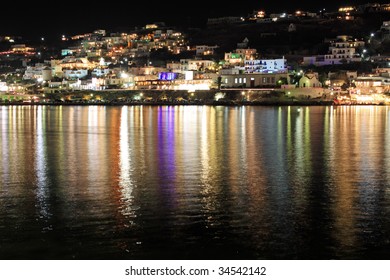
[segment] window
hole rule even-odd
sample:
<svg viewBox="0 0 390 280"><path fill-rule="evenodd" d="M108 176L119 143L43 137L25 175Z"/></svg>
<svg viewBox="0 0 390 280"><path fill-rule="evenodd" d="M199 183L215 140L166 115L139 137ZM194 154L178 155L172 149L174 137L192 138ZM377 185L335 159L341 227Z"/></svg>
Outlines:
<svg viewBox="0 0 390 280"><path fill-rule="evenodd" d="M235 78L234 83L237 84L238 82L238 78Z"/></svg>
<svg viewBox="0 0 390 280"><path fill-rule="evenodd" d="M243 83L246 83L246 78L243 78Z"/></svg>

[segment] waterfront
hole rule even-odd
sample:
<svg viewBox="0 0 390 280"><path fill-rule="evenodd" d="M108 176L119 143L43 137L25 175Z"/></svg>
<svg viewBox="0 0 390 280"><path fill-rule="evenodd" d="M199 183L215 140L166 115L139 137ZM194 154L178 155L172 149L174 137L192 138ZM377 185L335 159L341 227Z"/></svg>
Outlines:
<svg viewBox="0 0 390 280"><path fill-rule="evenodd" d="M387 144L390 139L390 107L386 106L37 106L0 106L1 141L0 240L0 258L5 259L389 259L390 227L390 149Z"/></svg>

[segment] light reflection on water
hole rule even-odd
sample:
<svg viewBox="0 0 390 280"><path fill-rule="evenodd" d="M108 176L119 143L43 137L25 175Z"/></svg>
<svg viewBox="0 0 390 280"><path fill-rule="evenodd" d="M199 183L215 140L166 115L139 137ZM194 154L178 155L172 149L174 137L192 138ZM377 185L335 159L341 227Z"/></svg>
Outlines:
<svg viewBox="0 0 390 280"><path fill-rule="evenodd" d="M4 259L276 259L389 259L389 188L390 184L389 107L377 106L245 107L201 106L4 106L0 108L1 143L0 228L0 256Z"/></svg>

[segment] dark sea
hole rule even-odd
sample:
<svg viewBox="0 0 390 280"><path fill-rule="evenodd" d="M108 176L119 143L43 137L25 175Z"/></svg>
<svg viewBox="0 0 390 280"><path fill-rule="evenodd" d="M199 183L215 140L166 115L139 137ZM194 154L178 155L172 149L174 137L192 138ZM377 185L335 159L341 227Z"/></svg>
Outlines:
<svg viewBox="0 0 390 280"><path fill-rule="evenodd" d="M317 260L350 259L357 260L390 259L390 106L88 106L20 106L0 106L0 258L4 260L95 260L99 259L160 260L237 260Z"/></svg>

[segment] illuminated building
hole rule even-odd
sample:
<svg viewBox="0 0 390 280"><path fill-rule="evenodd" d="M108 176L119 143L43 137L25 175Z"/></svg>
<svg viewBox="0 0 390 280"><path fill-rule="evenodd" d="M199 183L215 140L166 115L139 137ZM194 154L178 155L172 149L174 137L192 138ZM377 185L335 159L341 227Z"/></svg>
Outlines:
<svg viewBox="0 0 390 280"><path fill-rule="evenodd" d="M38 63L34 65L36 66L27 66L27 67L24 73L23 78L25 80L44 80L43 78L43 74L45 71L49 71L51 75L51 68L49 67L47 67L47 65L42 63Z"/></svg>
<svg viewBox="0 0 390 280"><path fill-rule="evenodd" d="M287 70L286 59L282 58L280 59L258 59L246 60L244 61L245 73L282 73L287 72Z"/></svg>
<svg viewBox="0 0 390 280"><path fill-rule="evenodd" d="M232 52L226 53L225 52L224 58L225 62L229 65L244 65L244 61L247 60L252 60L256 58L257 56L257 50L255 49L237 49Z"/></svg>
<svg viewBox="0 0 390 280"><path fill-rule="evenodd" d="M196 54L197 56L204 55L213 55L216 48L219 48L219 46L214 45L216 46L201 45L197 45L196 48Z"/></svg>
<svg viewBox="0 0 390 280"><path fill-rule="evenodd" d="M372 94L381 94L390 91L390 77L380 76L375 76L371 75L369 76L363 76L357 77L354 81L355 86L357 86L351 91L354 93L363 95Z"/></svg>
<svg viewBox="0 0 390 280"><path fill-rule="evenodd" d="M307 74L303 75L299 81L299 87L302 88L320 88L322 87L322 83L318 80L318 73L305 73Z"/></svg>
<svg viewBox="0 0 390 280"><path fill-rule="evenodd" d="M222 81L221 87L226 88L251 88L276 87L279 80L284 79L288 80L288 76L287 72L285 73L262 73L240 74L233 74L221 75L221 83Z"/></svg>
<svg viewBox="0 0 390 280"><path fill-rule="evenodd" d="M362 41L354 39L350 36L340 35L342 36L336 36L338 37L330 42L328 54L322 55L309 56L303 58L303 65L310 65L321 66L326 65L341 64L344 62L359 62L362 60L362 56L357 53L357 49L364 47L365 43Z"/></svg>

